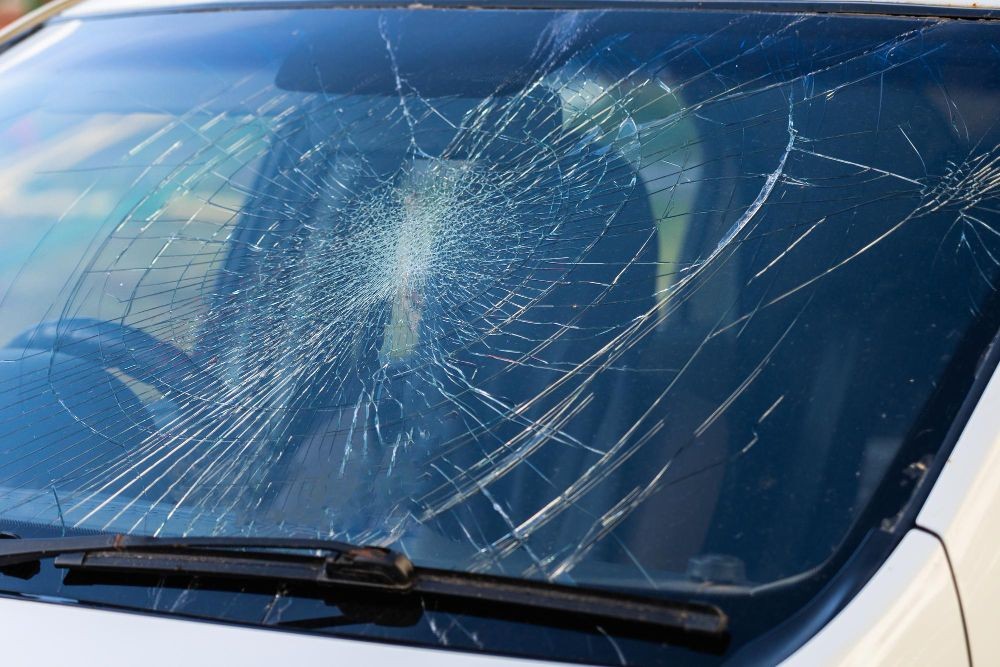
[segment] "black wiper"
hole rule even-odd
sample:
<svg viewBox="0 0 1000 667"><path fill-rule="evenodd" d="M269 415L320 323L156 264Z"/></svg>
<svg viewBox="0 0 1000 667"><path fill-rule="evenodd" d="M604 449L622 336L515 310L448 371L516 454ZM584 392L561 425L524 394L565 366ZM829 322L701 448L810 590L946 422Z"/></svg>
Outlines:
<svg viewBox="0 0 1000 667"><path fill-rule="evenodd" d="M373 588L405 592L413 588L414 567L406 557L379 547L362 547L334 541L278 538L210 537L172 538L109 534L89 536L0 540L0 571L52 557L57 567L101 571L125 571L276 580ZM302 553L308 551L323 552L319 555Z"/></svg>
<svg viewBox="0 0 1000 667"><path fill-rule="evenodd" d="M168 575L216 578L252 579L354 589L366 589L386 593L466 601L474 604L555 612L560 615L668 630L672 636L687 637L697 643L726 643L728 617L716 607L702 603L636 596L609 590L553 584L531 580L417 567L403 555L381 547L359 546L334 541L285 538L204 537L166 538L125 535L97 535L74 537L0 540L0 572L13 570L53 557L55 566L83 572Z"/></svg>

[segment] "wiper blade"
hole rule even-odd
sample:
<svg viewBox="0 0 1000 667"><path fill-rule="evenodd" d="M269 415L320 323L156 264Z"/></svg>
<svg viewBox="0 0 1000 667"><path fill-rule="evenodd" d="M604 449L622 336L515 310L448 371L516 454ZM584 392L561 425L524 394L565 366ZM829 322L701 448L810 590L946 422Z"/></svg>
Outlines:
<svg viewBox="0 0 1000 667"><path fill-rule="evenodd" d="M126 574L150 574L216 578L252 579L358 589L463 601L471 604L548 611L565 616L670 630L672 635L688 636L698 642L727 641L728 617L714 605L632 595L610 590L562 585L533 580L418 567L405 556L385 548L353 545L334 541L285 538L204 537L170 538L124 535L97 535L76 537L0 540L0 571L55 557L54 565L75 571Z"/></svg>
<svg viewBox="0 0 1000 667"><path fill-rule="evenodd" d="M707 639L727 639L728 618L718 607L703 603L634 595L614 590L556 584L536 580L495 576L466 572L416 568L414 591L427 596L475 601L484 605L503 605L541 612L548 611L601 621L666 629Z"/></svg>

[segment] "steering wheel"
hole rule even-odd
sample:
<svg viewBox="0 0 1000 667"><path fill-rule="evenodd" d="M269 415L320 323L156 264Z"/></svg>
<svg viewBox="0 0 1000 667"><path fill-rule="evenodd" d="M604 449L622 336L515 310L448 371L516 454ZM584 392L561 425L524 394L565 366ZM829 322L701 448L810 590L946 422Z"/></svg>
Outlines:
<svg viewBox="0 0 1000 667"><path fill-rule="evenodd" d="M175 345L158 339L136 328L122 324L90 318L72 318L42 323L25 330L13 338L5 347L50 350L89 361L107 370L114 368L134 379L152 386L165 395L199 396L218 388L220 384L215 377L193 361L189 355Z"/></svg>

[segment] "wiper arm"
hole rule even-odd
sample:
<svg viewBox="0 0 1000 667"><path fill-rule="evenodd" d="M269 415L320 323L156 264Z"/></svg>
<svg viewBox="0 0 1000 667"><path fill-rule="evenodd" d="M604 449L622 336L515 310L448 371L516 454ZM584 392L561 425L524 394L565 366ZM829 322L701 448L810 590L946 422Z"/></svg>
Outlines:
<svg viewBox="0 0 1000 667"><path fill-rule="evenodd" d="M171 538L111 534L90 536L0 540L0 570L53 557L57 567L110 571L128 571L278 580L408 591L413 585L413 565L406 557L383 548L358 546L334 541L289 538L204 537ZM309 551L322 554L302 554Z"/></svg>
<svg viewBox="0 0 1000 667"><path fill-rule="evenodd" d="M728 619L720 609L708 604L631 595L609 590L562 585L532 580L417 567L403 555L381 547L359 546L334 541L285 538L205 537L170 538L124 535L98 535L56 538L0 540L0 571L54 557L55 566L72 570L126 574L152 574L264 580L386 592L462 601L482 605L548 611L564 616L664 629L699 642L726 642Z"/></svg>

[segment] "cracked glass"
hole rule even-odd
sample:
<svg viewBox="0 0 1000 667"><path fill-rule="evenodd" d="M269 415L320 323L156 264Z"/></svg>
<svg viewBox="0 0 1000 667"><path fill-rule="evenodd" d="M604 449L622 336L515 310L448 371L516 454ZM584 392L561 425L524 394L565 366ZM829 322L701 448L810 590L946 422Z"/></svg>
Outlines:
<svg viewBox="0 0 1000 667"><path fill-rule="evenodd" d="M888 519L940 446L998 322L1000 141L1000 57L992 24L934 19L674 11L266 10L53 21L0 58L0 518L60 528L166 535L309 536L390 546L422 565L573 583L652 589L791 584Z"/></svg>

